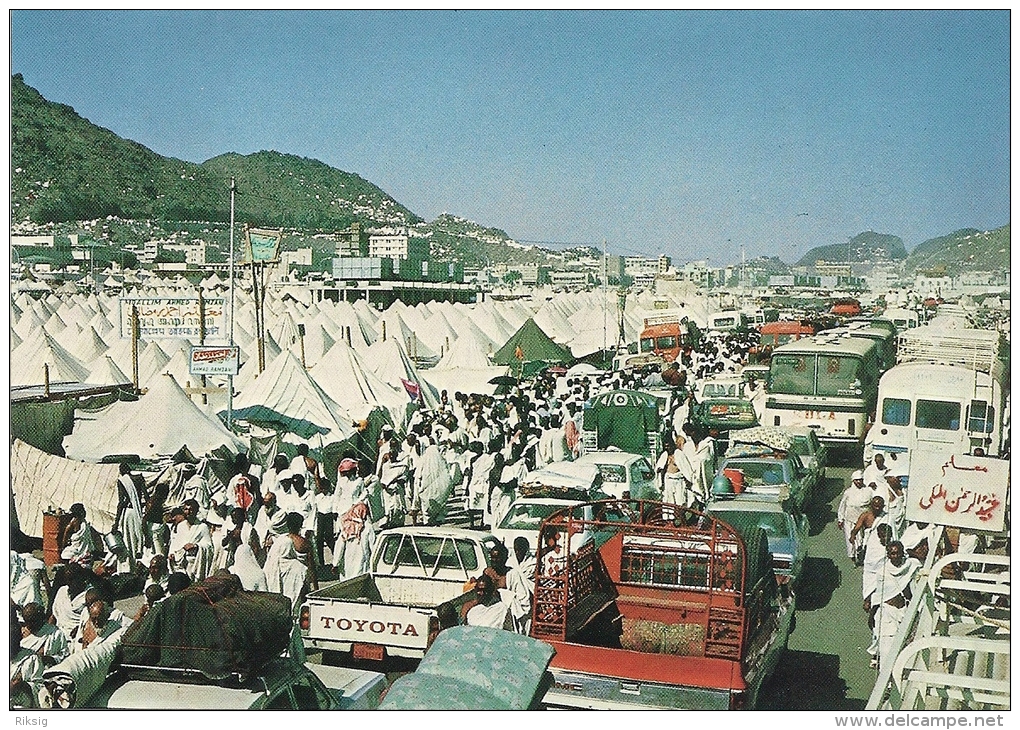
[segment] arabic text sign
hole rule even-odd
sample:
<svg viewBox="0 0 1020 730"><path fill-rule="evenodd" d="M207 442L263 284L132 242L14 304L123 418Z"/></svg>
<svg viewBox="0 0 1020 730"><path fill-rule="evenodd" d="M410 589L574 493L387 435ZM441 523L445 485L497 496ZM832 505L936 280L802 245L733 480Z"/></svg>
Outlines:
<svg viewBox="0 0 1020 730"><path fill-rule="evenodd" d="M201 326L198 298L132 298L122 297L120 301L120 337L131 337L131 305L137 307L139 322L139 337L145 340L173 338L184 338L198 343L201 333ZM207 340L224 339L226 330L225 300L221 298L209 298L204 300L205 336Z"/></svg>
<svg viewBox="0 0 1020 730"><path fill-rule="evenodd" d="M912 457L908 492L907 519L967 529L994 532L1003 530L1009 475L1009 462L999 459L943 454L941 459L925 460L928 465L916 465Z"/></svg>
<svg viewBox="0 0 1020 730"><path fill-rule="evenodd" d="M245 250L247 262L278 262L280 246L282 239L282 231L276 230L251 228L246 231L246 246Z"/></svg>
<svg viewBox="0 0 1020 730"><path fill-rule="evenodd" d="M193 347L191 353L189 371L191 375L237 375L239 367L239 347L206 347Z"/></svg>

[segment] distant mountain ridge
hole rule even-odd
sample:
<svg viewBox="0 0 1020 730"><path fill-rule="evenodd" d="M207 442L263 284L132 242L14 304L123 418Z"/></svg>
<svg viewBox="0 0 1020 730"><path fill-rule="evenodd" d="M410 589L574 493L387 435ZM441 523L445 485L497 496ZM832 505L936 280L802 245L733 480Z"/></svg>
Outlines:
<svg viewBox="0 0 1020 730"><path fill-rule="evenodd" d="M556 252L515 242L507 232L446 213L428 222L358 174L345 172L313 159L267 150L247 155L226 152L199 164L164 156L84 119L69 106L47 100L17 73L11 78L11 224L28 219L37 224L65 224L69 228L82 221L102 221L103 237L119 243L137 242L140 237L185 231L219 240L229 216L229 179L237 179L236 221L308 232L304 239L315 238L319 261L326 252L324 234L345 229L355 220L371 227L406 227L412 237L427 239L436 259L457 258L470 267L496 263L547 263L600 255L580 248ZM1009 225L988 233L969 228L920 244L909 257L899 236L867 230L849 241L851 262L902 261L911 270L943 266L950 272L978 269L999 271L1009 267ZM847 243L818 246L802 256L797 265L810 266L818 260L847 261ZM763 260L747 262L747 267L782 273L785 263Z"/></svg>
<svg viewBox="0 0 1020 730"><path fill-rule="evenodd" d="M867 231L854 236L849 242L819 246L811 249L797 262L796 266L813 266L819 260L831 263L849 262L854 263L903 260L907 258L907 251L901 238L894 235Z"/></svg>

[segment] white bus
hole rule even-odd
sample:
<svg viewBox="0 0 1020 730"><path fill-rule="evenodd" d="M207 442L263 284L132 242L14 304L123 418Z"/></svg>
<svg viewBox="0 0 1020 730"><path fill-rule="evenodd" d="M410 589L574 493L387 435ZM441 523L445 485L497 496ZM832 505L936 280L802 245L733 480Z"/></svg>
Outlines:
<svg viewBox="0 0 1020 730"><path fill-rule="evenodd" d="M861 443L876 402L880 367L878 345L875 340L841 334L821 334L778 347L773 353L763 425L787 427L805 426L815 429L820 440L831 444L853 446Z"/></svg>
<svg viewBox="0 0 1020 730"><path fill-rule="evenodd" d="M888 371L880 380L876 421L865 440L865 458L882 451L895 464L918 448L926 452L949 454L973 453L974 448L982 448L987 456L998 456L1003 449L1004 416L1008 386L1008 373L1003 354L1004 347L997 332L971 329L944 329L928 325L911 330L900 337L900 364Z"/></svg>

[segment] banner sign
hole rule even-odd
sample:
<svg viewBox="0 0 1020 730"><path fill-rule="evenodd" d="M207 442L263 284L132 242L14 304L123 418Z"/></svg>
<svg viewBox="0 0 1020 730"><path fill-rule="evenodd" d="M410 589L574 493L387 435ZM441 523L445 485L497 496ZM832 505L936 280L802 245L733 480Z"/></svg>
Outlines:
<svg viewBox="0 0 1020 730"><path fill-rule="evenodd" d="M196 346L191 349L189 372L193 375L237 375L239 368L239 347L222 347Z"/></svg>
<svg viewBox="0 0 1020 730"><path fill-rule="evenodd" d="M282 239L282 230L246 228L245 254L245 263L276 263L279 259L279 252Z"/></svg>
<svg viewBox="0 0 1020 730"><path fill-rule="evenodd" d="M939 458L918 459L916 454L912 456L908 487L907 519L971 530L999 532L1003 530L1009 477L1009 461L993 458L962 455L947 455L944 451Z"/></svg>
<svg viewBox="0 0 1020 730"><path fill-rule="evenodd" d="M131 316L132 306L137 307L140 338L145 340L175 338L183 338L198 343L201 325L198 298L141 298L121 297L120 302L120 337L131 338ZM205 336L207 340L226 339L226 319L225 298L205 298L204 303L205 325Z"/></svg>

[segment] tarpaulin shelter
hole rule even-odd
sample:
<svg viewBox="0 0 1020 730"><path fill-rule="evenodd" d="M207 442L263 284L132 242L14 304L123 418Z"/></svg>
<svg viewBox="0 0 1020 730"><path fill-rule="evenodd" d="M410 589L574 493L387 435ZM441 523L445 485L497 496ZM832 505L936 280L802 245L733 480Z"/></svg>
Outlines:
<svg viewBox="0 0 1020 730"><path fill-rule="evenodd" d="M28 536L43 537L43 511L51 506L67 510L73 503L80 502L85 506L89 521L99 532L106 533L112 529L118 500L117 485L120 467L116 464L89 464L48 454L16 438L11 448L11 487L20 528Z"/></svg>
<svg viewBox="0 0 1020 730"><path fill-rule="evenodd" d="M547 364L559 364L568 365L574 362L574 358L569 349L557 344L538 326L533 318L529 318L491 358L495 365L507 365L518 374L529 375ZM530 368L525 364L533 364Z"/></svg>

